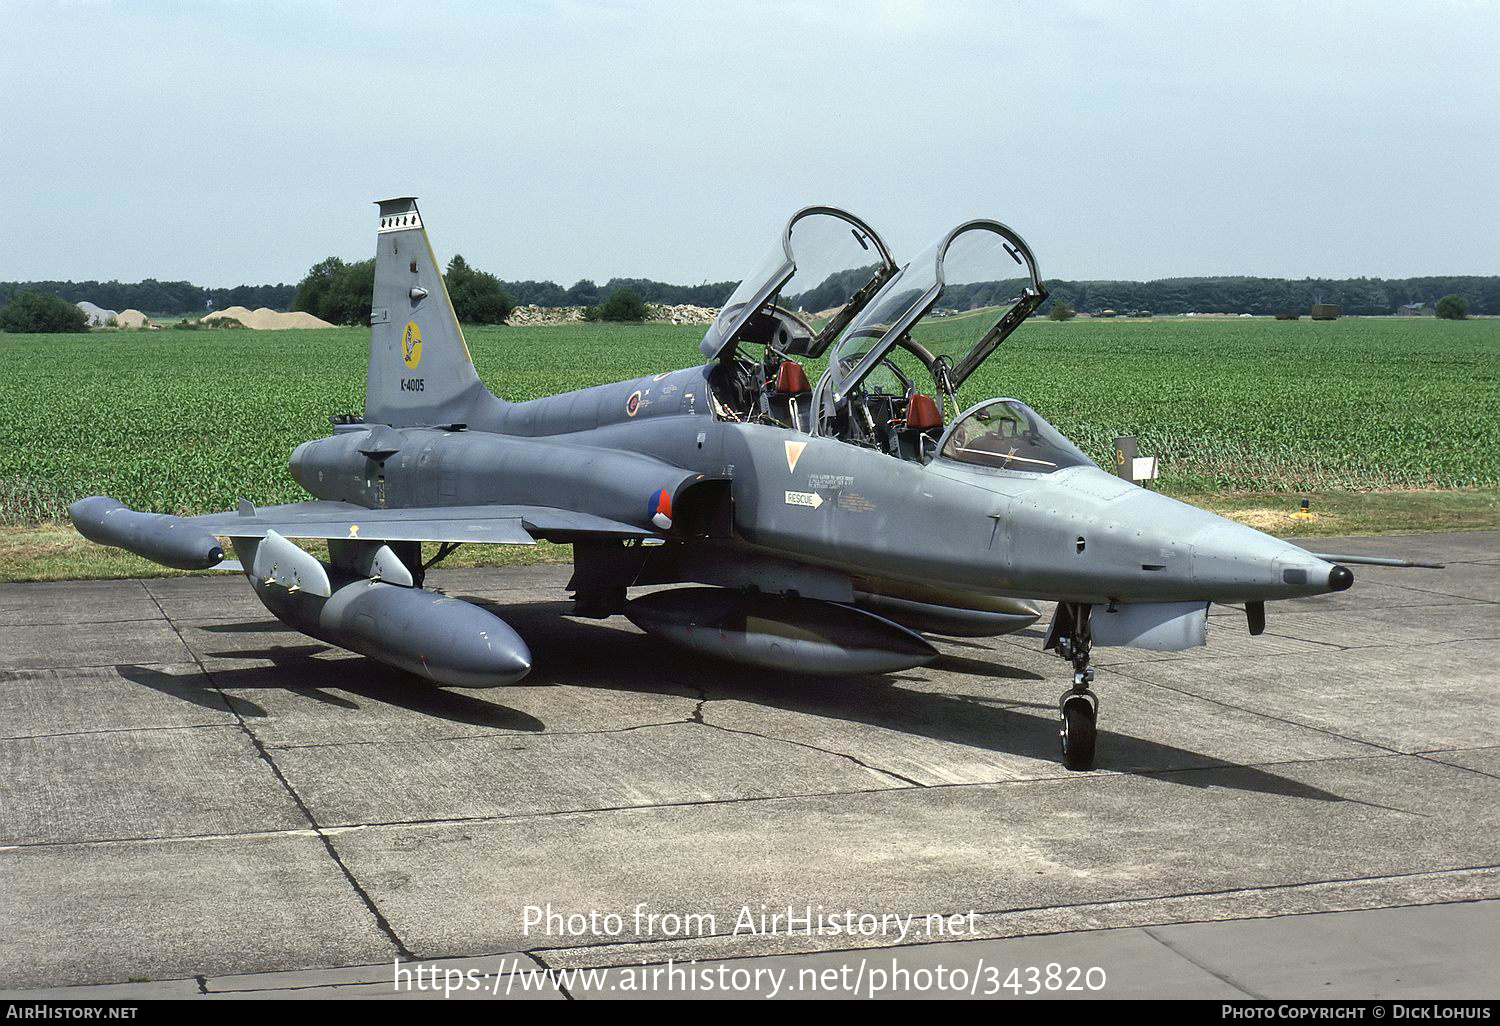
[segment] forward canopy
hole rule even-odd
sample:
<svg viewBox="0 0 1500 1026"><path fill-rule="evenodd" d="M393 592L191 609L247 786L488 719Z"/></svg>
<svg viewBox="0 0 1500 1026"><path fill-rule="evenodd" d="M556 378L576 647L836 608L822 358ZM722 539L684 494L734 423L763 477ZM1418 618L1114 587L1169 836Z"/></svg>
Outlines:
<svg viewBox="0 0 1500 1026"><path fill-rule="evenodd" d="M700 350L707 359L715 359L739 343L769 346L785 355L820 356L870 297L898 270L885 243L866 223L846 211L826 206L811 206L794 213L775 244L736 289L702 339Z"/></svg>

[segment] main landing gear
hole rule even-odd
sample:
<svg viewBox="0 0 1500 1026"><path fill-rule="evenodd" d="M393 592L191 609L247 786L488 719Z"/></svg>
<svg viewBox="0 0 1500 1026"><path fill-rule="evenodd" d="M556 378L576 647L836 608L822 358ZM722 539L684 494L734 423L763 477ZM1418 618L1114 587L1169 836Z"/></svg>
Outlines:
<svg viewBox="0 0 1500 1026"><path fill-rule="evenodd" d="M1072 686L1059 700L1060 726L1059 730L1064 764L1069 770L1087 770L1093 768L1097 735L1098 698L1091 688L1095 672L1090 665L1091 635L1089 619L1090 606L1062 602L1057 608L1044 649L1055 649L1059 656L1070 661L1073 668Z"/></svg>

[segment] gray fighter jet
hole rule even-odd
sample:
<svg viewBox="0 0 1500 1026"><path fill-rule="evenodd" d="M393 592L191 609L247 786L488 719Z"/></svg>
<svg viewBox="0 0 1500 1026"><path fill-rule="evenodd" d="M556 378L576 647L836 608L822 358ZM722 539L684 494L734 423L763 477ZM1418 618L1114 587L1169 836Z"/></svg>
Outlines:
<svg viewBox="0 0 1500 1026"><path fill-rule="evenodd" d="M301 632L452 687L492 687L519 681L532 667L527 643L490 611L422 587L425 572L461 544L572 544L575 614L595 618L623 614L645 632L693 651L785 673L878 674L929 663L940 655L925 636L993 636L1023 629L1039 619L1038 599L1057 603L1044 644L1072 664L1072 683L1058 703L1064 763L1075 769L1093 765L1097 714L1089 652L1093 644L1175 649L1204 644L1209 603L1244 603L1252 635L1264 628L1264 602L1348 589L1354 576L1336 562L1106 474L1026 403L1008 397L961 403L963 385L1047 296L1030 247L995 220L963 223L902 268L870 226L840 209L812 206L793 215L763 263L737 289L701 341L705 364L522 403L493 396L477 375L414 198L381 201L364 416L335 416L331 435L296 447L289 469L313 501L186 518L137 512L106 496L79 500L70 510L82 535L177 568L227 567L218 538L227 538L255 592L275 616ZM1016 295L978 315L929 317L948 289L1022 281ZM326 539L328 564L295 545L292 539ZM827 357L815 387L803 365ZM680 585L647 593L632 600L631 588Z"/></svg>

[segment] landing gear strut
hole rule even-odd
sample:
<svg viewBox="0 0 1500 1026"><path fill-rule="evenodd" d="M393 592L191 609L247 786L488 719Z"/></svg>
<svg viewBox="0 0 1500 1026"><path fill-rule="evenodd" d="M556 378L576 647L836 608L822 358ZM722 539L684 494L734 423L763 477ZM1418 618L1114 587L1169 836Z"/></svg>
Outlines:
<svg viewBox="0 0 1500 1026"><path fill-rule="evenodd" d="M1091 688L1095 672L1090 665L1091 635L1089 619L1090 606L1062 602L1058 607L1044 649L1055 649L1060 657L1070 661L1073 668L1072 687L1059 699L1060 735L1064 765L1071 770L1087 770L1093 768L1097 735L1098 698Z"/></svg>

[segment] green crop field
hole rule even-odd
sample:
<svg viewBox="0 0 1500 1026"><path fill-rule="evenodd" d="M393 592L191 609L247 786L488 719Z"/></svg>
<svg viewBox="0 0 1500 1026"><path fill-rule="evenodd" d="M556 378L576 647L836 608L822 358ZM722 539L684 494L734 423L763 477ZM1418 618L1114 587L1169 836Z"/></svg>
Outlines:
<svg viewBox="0 0 1500 1026"><path fill-rule="evenodd" d="M1500 483L1500 320L1440 322L1429 318L1281 322L1262 319L1034 322L1024 325L963 391L966 403L1001 394L1025 400L1101 461L1116 433L1138 434L1141 454L1161 457L1164 489L1178 493L1493 487ZM323 331L107 332L67 336L0 335L13 381L0 416L0 521L12 524L59 520L74 497L108 493L136 508L191 513L232 507L240 495L262 504L304 498L287 473L286 458L295 443L328 433L328 415L361 409L368 332L362 328ZM482 376L502 397L523 399L695 363L701 327L567 325L554 327L470 329L467 335ZM931 332L974 331L976 318L934 321Z"/></svg>

